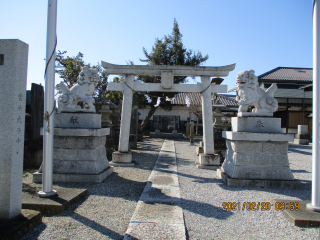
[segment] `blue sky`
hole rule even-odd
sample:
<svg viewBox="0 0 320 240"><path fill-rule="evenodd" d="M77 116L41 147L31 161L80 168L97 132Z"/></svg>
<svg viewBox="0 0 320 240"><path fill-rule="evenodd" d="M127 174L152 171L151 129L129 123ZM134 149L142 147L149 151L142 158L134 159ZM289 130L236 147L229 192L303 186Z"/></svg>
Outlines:
<svg viewBox="0 0 320 240"><path fill-rule="evenodd" d="M57 50L66 51L69 56L74 56L79 52L83 52L85 62L93 64L104 61L116 64L125 64L129 59L138 65L144 65L138 60L144 58L142 47L150 51L156 39L171 33L175 17L178 22L185 47L208 54L209 58L202 66L221 66L236 63L236 69L228 75L222 84L227 84L229 90L235 86L235 79L239 71L253 69L259 75L279 66L292 67L312 67L312 0L201 0L197 1L183 0L168 1L142 0L133 1L125 0L112 1L108 0L94 0L90 1L78 0L58 0L57 32L58 40ZM31 88L31 82L44 84L43 76L45 66L47 11L47 0L12 0L0 2L0 39L19 39L29 44L28 81L27 89ZM199 79L194 80L190 79L189 83L193 83ZM56 76L56 83L61 82Z"/></svg>

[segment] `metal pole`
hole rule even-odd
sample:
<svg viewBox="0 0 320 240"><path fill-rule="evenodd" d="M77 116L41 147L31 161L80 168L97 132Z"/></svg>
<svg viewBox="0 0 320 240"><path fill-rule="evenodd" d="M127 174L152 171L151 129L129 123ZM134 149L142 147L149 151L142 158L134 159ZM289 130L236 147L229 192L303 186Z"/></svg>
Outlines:
<svg viewBox="0 0 320 240"><path fill-rule="evenodd" d="M43 190L37 194L41 197L50 197L56 195L56 191L52 189L53 177L53 155L54 117L54 111L55 107L54 98L55 76L55 50L57 41L56 34L57 5L57 0L48 0L47 34L46 58L45 79L45 93L44 112L45 110L43 129L44 129L43 140L43 173L42 182Z"/></svg>
<svg viewBox="0 0 320 240"><path fill-rule="evenodd" d="M320 60L320 41L318 28L318 24L320 20L319 12L320 8L318 0L314 0L313 3L313 118L312 129L313 133L312 156L312 199L311 203L307 204L307 208L313 211L320 212L320 174L319 149L320 145L319 142L320 138L319 133L320 133L319 128L319 106L320 95L319 97L320 89L320 66L319 68Z"/></svg>

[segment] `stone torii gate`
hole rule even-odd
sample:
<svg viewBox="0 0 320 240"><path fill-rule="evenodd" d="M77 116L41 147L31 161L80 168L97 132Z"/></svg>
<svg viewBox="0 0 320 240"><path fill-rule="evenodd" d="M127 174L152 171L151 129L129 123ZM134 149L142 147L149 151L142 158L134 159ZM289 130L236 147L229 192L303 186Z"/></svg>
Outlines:
<svg viewBox="0 0 320 240"><path fill-rule="evenodd" d="M211 84L210 77L223 77L228 76L229 72L235 69L235 64L225 66L217 67L185 66L171 65L115 65L102 61L102 66L107 70L108 74L115 75L125 75L125 82L117 83L108 83L108 91L124 91L121 117L120 136L118 152L114 152L111 161L117 165L127 164L132 166L132 154L129 150L129 138L133 91L166 92L202 92L202 107L203 125L204 153L198 156L200 165L220 165L219 159L214 153L213 125L212 114L212 104L211 93L216 92L227 93L227 85L221 85ZM201 76L201 83L193 84L174 84L174 76ZM161 76L161 83L144 83L134 82L134 75L156 75Z"/></svg>

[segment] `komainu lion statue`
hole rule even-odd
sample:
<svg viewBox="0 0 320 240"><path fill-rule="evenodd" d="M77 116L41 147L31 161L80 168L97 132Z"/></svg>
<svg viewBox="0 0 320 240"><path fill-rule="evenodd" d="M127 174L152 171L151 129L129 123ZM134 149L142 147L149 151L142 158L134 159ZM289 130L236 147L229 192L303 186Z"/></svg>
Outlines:
<svg viewBox="0 0 320 240"><path fill-rule="evenodd" d="M252 111L252 113L271 113L275 112L278 108L278 104L277 100L272 96L277 89L277 85L273 84L265 91L258 86L258 79L255 75L255 70L249 70L247 71L240 71L238 74L237 80L236 82L238 94L240 98L238 102L240 105L238 112L247 112L249 104L255 107Z"/></svg>
<svg viewBox="0 0 320 240"><path fill-rule="evenodd" d="M78 83L69 89L62 81L57 85L57 89L61 90L62 94L58 97L58 112L91 112L95 113L95 106L93 105L94 101L92 96L95 89L98 83L99 77L97 69L91 69L87 67L83 67L78 77ZM81 100L83 103L83 108L78 104Z"/></svg>

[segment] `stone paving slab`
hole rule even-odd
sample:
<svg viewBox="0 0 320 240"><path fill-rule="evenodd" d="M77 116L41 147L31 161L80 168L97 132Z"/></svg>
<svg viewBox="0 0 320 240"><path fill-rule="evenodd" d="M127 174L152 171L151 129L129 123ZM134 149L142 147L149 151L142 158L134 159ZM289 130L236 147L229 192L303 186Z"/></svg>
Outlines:
<svg viewBox="0 0 320 240"><path fill-rule="evenodd" d="M168 224L173 223L180 224L184 224L183 215L182 209L178 206L172 203L165 203L149 202L139 201L136 208L135 212L131 220L133 222L141 222L164 223Z"/></svg>
<svg viewBox="0 0 320 240"><path fill-rule="evenodd" d="M180 199L180 191L177 173L176 159L175 152L174 141L170 140L165 140L153 170L149 177L148 182L140 198L134 213L130 221L129 227L126 232L124 239L186 239L185 229L182 209L179 205Z"/></svg>
<svg viewBox="0 0 320 240"><path fill-rule="evenodd" d="M3 240L12 240L17 239L34 227L42 222L42 216L40 212L28 209L22 209L21 211L21 215L14 219L10 221L0 221L0 239Z"/></svg>
<svg viewBox="0 0 320 240"><path fill-rule="evenodd" d="M36 193L39 189L35 191L25 192L22 193L22 209L32 209L40 212L44 215L53 215L61 213L70 206L78 201L87 194L87 189L63 188L55 186L54 188L57 192L56 196L48 198L42 198L38 197Z"/></svg>
<svg viewBox="0 0 320 240"><path fill-rule="evenodd" d="M308 210L306 206L311 201L286 200L288 199L272 199L271 202L274 206L276 203L280 204L276 207L279 209L283 209L281 204L283 203L284 209L285 210L280 210L278 211L282 211L289 220L294 226L303 227L320 227L320 213L311 211L312 210ZM293 204L293 206L290 205Z"/></svg>
<svg viewBox="0 0 320 240"><path fill-rule="evenodd" d="M184 224L174 224L154 223L130 223L129 227L124 238L124 240L138 239L163 240L163 239L170 240L168 239L177 240L182 240L186 239L185 234L185 228Z"/></svg>

